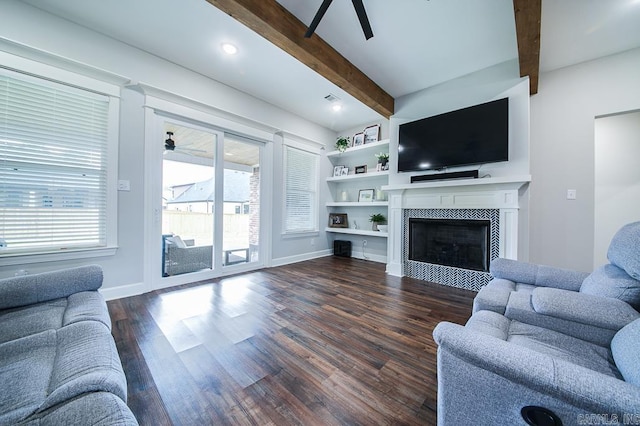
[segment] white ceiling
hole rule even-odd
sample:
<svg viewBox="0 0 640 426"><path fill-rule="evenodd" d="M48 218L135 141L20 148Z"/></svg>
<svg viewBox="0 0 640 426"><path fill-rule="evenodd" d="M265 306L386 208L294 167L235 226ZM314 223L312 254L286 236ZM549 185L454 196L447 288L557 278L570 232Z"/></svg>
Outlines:
<svg viewBox="0 0 640 426"><path fill-rule="evenodd" d="M380 120L380 116L331 83L203 0L22 0L27 3L163 58L250 94L334 130L339 131ZM517 57L512 0L364 0L365 5L375 36L366 42L350 0L335 0L315 32L395 98ZM547 71L640 46L640 0L543 0L541 51L541 70ZM276 0L308 25L323 0ZM344 108L340 113L333 112L324 97L331 92L343 100ZM239 47L239 53L231 57L221 54L220 43L230 41Z"/></svg>

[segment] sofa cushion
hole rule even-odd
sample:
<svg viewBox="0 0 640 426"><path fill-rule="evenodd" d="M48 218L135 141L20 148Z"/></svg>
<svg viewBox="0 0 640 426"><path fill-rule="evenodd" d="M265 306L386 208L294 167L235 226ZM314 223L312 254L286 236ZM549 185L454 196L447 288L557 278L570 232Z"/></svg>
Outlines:
<svg viewBox="0 0 640 426"><path fill-rule="evenodd" d="M101 266L90 265L38 274L0 279L0 309L7 309L21 306L25 306L66 297L72 294L83 291L95 291L101 287L103 278Z"/></svg>
<svg viewBox="0 0 640 426"><path fill-rule="evenodd" d="M86 393L103 391L111 393L126 401L126 381L113 339L108 329L101 323L94 321L83 321L54 330L50 330L0 344L0 381L2 388L0 395L0 424L13 424Z"/></svg>
<svg viewBox="0 0 640 426"><path fill-rule="evenodd" d="M640 245L640 221L625 225L614 235L608 249L607 257L612 264L626 271L626 273L637 280L640 280L640 252L638 248Z"/></svg>
<svg viewBox="0 0 640 426"><path fill-rule="evenodd" d="M556 359L560 359L616 378L622 378L615 364L609 349L559 332L509 319L497 313L488 311L480 311L472 315L465 327L470 329L511 343L537 352L546 354Z"/></svg>
<svg viewBox="0 0 640 426"><path fill-rule="evenodd" d="M57 406L53 409L31 417L24 424L24 426L49 426L70 425L117 426L132 426L138 424L135 418L125 403L119 398L111 393L103 392L94 392L82 396Z"/></svg>
<svg viewBox="0 0 640 426"><path fill-rule="evenodd" d="M34 413L45 399L47 394L47 389L56 354L56 333L53 329L45 332L0 344L0 382L2 390L0 394L0 424L14 424Z"/></svg>
<svg viewBox="0 0 640 426"><path fill-rule="evenodd" d="M637 319L620 330L614 337L611 343L611 351L616 364L625 381L640 387L640 319Z"/></svg>
<svg viewBox="0 0 640 426"><path fill-rule="evenodd" d="M636 310L640 310L640 281L629 276L626 271L612 264L607 264L598 268L583 281L580 292L594 295L619 299L633 306Z"/></svg>
<svg viewBox="0 0 640 426"><path fill-rule="evenodd" d="M582 282L588 274L581 272L548 266L529 263L503 258L498 258L491 261L490 268L491 275L495 278L501 278L524 284L552 287L575 291L578 291Z"/></svg>
<svg viewBox="0 0 640 426"><path fill-rule="evenodd" d="M31 305L8 309L0 311L0 343L38 333L51 329L55 330L67 325L77 322L87 320L97 321L103 324L110 330L111 324L106 304L102 295L95 291L75 293L68 297Z"/></svg>

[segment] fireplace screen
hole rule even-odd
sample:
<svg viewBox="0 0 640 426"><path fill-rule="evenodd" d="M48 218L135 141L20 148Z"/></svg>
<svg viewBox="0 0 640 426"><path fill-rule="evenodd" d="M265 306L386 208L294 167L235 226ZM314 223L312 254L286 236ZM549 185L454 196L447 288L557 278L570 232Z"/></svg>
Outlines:
<svg viewBox="0 0 640 426"><path fill-rule="evenodd" d="M421 219L411 218L409 222L409 260L479 271L487 272L490 258L490 220L475 220Z"/></svg>

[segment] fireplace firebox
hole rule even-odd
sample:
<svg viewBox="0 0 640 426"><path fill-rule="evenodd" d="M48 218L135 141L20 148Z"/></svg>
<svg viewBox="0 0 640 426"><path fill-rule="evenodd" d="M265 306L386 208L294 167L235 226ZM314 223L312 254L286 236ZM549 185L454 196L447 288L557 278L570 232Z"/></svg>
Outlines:
<svg viewBox="0 0 640 426"><path fill-rule="evenodd" d="M484 272L488 271L490 259L490 235L491 221L487 220L447 219L435 219L409 218L409 260Z"/></svg>

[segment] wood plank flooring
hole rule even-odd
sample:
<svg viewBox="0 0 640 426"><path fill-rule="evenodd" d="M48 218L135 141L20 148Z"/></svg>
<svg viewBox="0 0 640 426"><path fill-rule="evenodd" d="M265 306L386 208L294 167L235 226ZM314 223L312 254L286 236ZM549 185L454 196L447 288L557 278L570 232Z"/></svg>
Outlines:
<svg viewBox="0 0 640 426"><path fill-rule="evenodd" d="M350 258L327 257L310 261L182 286L108 302L114 335L128 381L129 404L141 425L374 425L387 424L432 425L436 423L436 348L431 331L440 320L464 323L471 314L473 292L410 279L386 276L383 265Z"/></svg>

